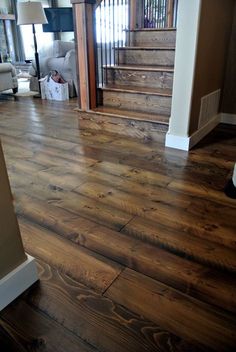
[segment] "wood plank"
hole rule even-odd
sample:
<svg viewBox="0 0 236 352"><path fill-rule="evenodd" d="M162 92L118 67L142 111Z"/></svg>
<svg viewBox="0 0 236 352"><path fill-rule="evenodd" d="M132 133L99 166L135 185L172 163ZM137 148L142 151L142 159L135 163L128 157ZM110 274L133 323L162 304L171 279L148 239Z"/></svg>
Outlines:
<svg viewBox="0 0 236 352"><path fill-rule="evenodd" d="M167 351L173 350L180 352L184 350L195 352L201 352L204 350L171 334L167 331L120 305L115 304L113 301L100 295L89 289L85 286L56 271L42 262L39 262L40 280L40 287L35 286L25 298L28 302L63 326L101 351L110 352L153 352L158 350Z"/></svg>
<svg viewBox="0 0 236 352"><path fill-rule="evenodd" d="M133 85L137 87L137 86L146 89L147 87L152 88L172 89L173 83L173 72L165 72L165 70L161 71L160 69L156 70L146 70L143 68L138 70L134 67L125 68L118 66L108 67L103 69L106 70L108 83L107 84L109 87L118 85L124 87Z"/></svg>
<svg viewBox="0 0 236 352"><path fill-rule="evenodd" d="M144 48L136 47L127 47L123 48L119 48L120 51L116 50L116 63L123 64L138 64L143 66L146 65L150 66L151 65L157 65L164 66L173 67L175 54L174 48L170 48L142 47ZM119 54L119 60L117 59Z"/></svg>
<svg viewBox="0 0 236 352"><path fill-rule="evenodd" d="M0 102L0 128L7 151L6 155L17 211L33 223L33 228L39 225L72 246L85 250L94 255L136 271L145 276L168 285L170 290L177 289L183 294L182 308L191 296L203 302L207 315L220 311L220 316L235 311L235 275L219 267L211 269L208 263L210 249L217 241L219 250L224 247L235 248L235 204L223 194L224 183L231 175L235 157L235 128L220 125L188 155L184 152L164 148L164 134L159 133L156 124L143 122L137 124L133 119L93 114L80 114L88 126L94 126L97 130L78 130L77 121L78 113L72 110L76 107L76 101L60 102L43 102L39 100L19 98L19 101ZM135 313L128 311L130 301L126 307L111 303L99 295L99 301L90 300L85 320L81 320L82 313L69 301L74 299L68 295L67 286L58 285L51 281L50 291L44 296L44 289L38 287L36 296L32 297L32 290L25 299L52 322L56 321L69 331L81 337L101 351L169 351L199 351L198 346L186 345L180 337L181 332L173 337L174 345L169 343L169 336L163 343L163 329L153 331L153 325L140 323L140 317L151 311L157 315L158 309L153 306L152 296L142 297ZM210 330L210 338L218 341L218 320L213 318L208 327L205 318L202 327L201 314L189 318L199 325L196 330L199 337L198 329ZM9 335L0 328L1 349L19 351ZM148 223L147 227L135 228L136 238L131 234L120 233L130 221L133 228L136 218ZM85 176L86 185L85 191L92 194L87 196L74 194L72 186ZM205 261L200 264L190 255L199 256L200 242L206 255ZM140 289L135 286L124 293L138 294L146 286L139 276ZM166 247L144 242L155 239L160 230L160 237ZM210 343L204 350L223 350ZM59 268L58 275L62 282L69 279L68 275L61 274ZM158 208L150 216L141 209ZM121 136L128 134L142 138L142 141ZM87 305L87 295L76 291L75 296L82 296ZM44 264L48 281L51 276L47 263ZM72 285L80 285L78 274L76 279L71 279ZM16 313L12 312L12 320L20 321ZM227 335L223 321L222 326L224 339ZM196 236L199 240L195 249L193 240ZM174 318L182 317L181 308ZM65 294L70 303L64 306ZM181 251L173 253L172 245ZM122 309L122 313L117 319L117 310ZM99 310L99 320L93 318ZM90 190L91 184L100 186ZM26 339L29 334L23 328ZM109 129L113 134L103 132ZM226 253L223 263L228 260ZM149 138L157 138L155 143ZM160 221L164 222L162 231ZM185 250L189 255L183 257ZM168 315L162 319L170 320ZM226 318L226 330L229 325ZM106 195L111 190L115 193ZM176 230L177 224L182 229ZM32 247L37 253L37 246ZM168 303L168 310L173 306ZM111 333L110 326L115 326ZM176 235L171 238L172 231ZM187 240L191 238L189 247ZM206 247L206 239L210 246ZM185 328L182 323L180 330Z"/></svg>
<svg viewBox="0 0 236 352"><path fill-rule="evenodd" d="M117 135L142 139L140 140L145 140L162 141L165 136L163 132L167 130L166 126L163 126L157 123L144 120L145 121L136 121L136 119L123 118L122 112L121 117L108 114L103 114L92 111L88 111L85 113L79 110L78 109L79 129L83 131L94 131L97 133L103 131L111 133L117 138Z"/></svg>
<svg viewBox="0 0 236 352"><path fill-rule="evenodd" d="M55 267L75 280L82 282L100 292L103 292L119 274L122 269L121 266L107 259L81 247L75 246L45 228L40 227L25 220L19 218L19 223L24 246L27 252L32 255L45 261L49 264Z"/></svg>
<svg viewBox="0 0 236 352"><path fill-rule="evenodd" d="M229 274L218 272L212 269L208 269L202 265L193 262L177 256L166 251L120 233L110 230L103 226L99 226L94 222L75 215L65 210L35 199L31 197L22 196L18 199L17 210L19 214L42 226L47 228L69 240L128 267L140 272L169 285L183 292L207 302L221 307L227 310L236 312L236 291L235 293L236 281Z"/></svg>
<svg viewBox="0 0 236 352"><path fill-rule="evenodd" d="M127 234L157 245L163 248L167 249L173 253L181 255L181 256L193 259L200 263L202 263L214 267L235 272L236 270L236 261L235 251L209 240L204 239L202 234L202 239L188 234L183 231L177 231L152 221L140 218L136 218L130 221L122 231Z"/></svg>
<svg viewBox="0 0 236 352"><path fill-rule="evenodd" d="M93 110L93 111L104 115L111 116L119 118L129 119L141 121L151 121L159 123L168 124L169 122L169 117L164 115L160 115L147 113L140 113L140 112L122 109L123 110L110 107L100 106Z"/></svg>
<svg viewBox="0 0 236 352"><path fill-rule="evenodd" d="M33 151L33 153L29 154L30 159L29 161L38 164L43 165L45 168L63 164L63 165L68 166L73 170L78 169L81 164L89 167L96 163L97 163L97 159L87 157L81 153L74 153L70 151L63 151L63 155L57 148L53 147L49 147L45 150L39 147L38 143L30 142L25 140L24 136L21 138L14 138L7 136L1 136L1 139L3 142L5 152L11 154L11 159L13 154L15 159L19 153L21 159L25 150L29 151ZM104 137L103 140L107 142L110 140ZM16 147L17 145L17 153L14 153ZM8 164L10 164L10 160L8 160Z"/></svg>
<svg viewBox="0 0 236 352"><path fill-rule="evenodd" d="M181 336L209 347L217 351L228 351L233 350L236 344L236 320L232 316L189 297L156 281L129 269L125 269L114 283L106 291L105 296L127 307L135 312L139 311L146 317Z"/></svg>
<svg viewBox="0 0 236 352"><path fill-rule="evenodd" d="M64 159L59 158L56 156L57 150L54 151L52 158L45 153L41 153L40 155L34 154L34 162L29 161L25 162L20 159L24 154L18 152L19 162L15 161L12 157L10 166L8 163L8 171L16 172L16 171L35 173L34 166L35 161L42 164L41 168L36 165L38 170L45 168L52 162L59 166L62 161L65 166L63 170L58 166L37 174L41 179L46 180L48 179L48 183L66 189L72 189L78 186L79 178L82 183L85 176L89 176L90 179L99 182L103 181L112 185L121 190L125 190L130 193L132 189L137 194L150 198L154 201L159 201L164 198L164 203L167 204L179 206L185 209L192 201L193 205L189 208L194 213L199 213L200 209L202 208L204 212L209 214L209 206L213 209L214 216L218 218L217 213L223 211L222 207L218 208L213 204L209 205L206 202L199 203L191 197L184 196L181 192L178 199L178 193L174 193L165 189L150 186L131 182L125 178L124 181L118 177L114 178L111 174L107 175L103 172L99 173L95 170L90 168L89 171L84 171L81 166L87 158L82 160L79 164L65 163ZM214 231L215 225L207 224L205 230L194 232L195 235L215 241L234 248L235 247L234 234L230 231L225 229L224 236L218 235L218 232ZM225 208L224 211L227 215L231 214L231 219L233 216L233 212L229 208ZM114 141L112 145L121 147L120 141ZM88 162L89 167L93 163L95 163L95 159L89 159ZM143 148L143 152L140 148L139 153L148 152L148 149ZM133 142L130 147L130 154L135 146ZM120 165L121 172L125 171L124 166ZM102 163L99 164L99 169L103 170ZM11 170L11 164L14 163L14 169ZM68 175L74 172L76 176ZM21 181L25 181L25 178L21 177ZM106 173L108 168L103 168ZM29 157L33 155L30 153L27 156ZM232 221L228 218L227 223ZM17 149L22 150L19 147L17 144ZM79 161L82 157L76 160ZM193 190L197 188L194 186Z"/></svg>
<svg viewBox="0 0 236 352"><path fill-rule="evenodd" d="M172 90L168 88L156 88L158 87L153 88L149 87L145 88L133 85L130 85L125 87L117 85L112 86L110 83L109 86L103 86L102 89L104 91L109 91L118 92L129 93L142 94L147 95L162 96L171 97L172 95Z"/></svg>
<svg viewBox="0 0 236 352"><path fill-rule="evenodd" d="M176 30L172 29L168 30L154 29L141 29L134 31L130 31L130 44L131 46L144 47L170 46L171 47L175 46L176 40Z"/></svg>
<svg viewBox="0 0 236 352"><path fill-rule="evenodd" d="M56 352L74 352L79 350L81 352L96 352L97 350L72 333L56 322L32 307L21 299L17 299L13 304L9 306L1 312L0 325L0 342L5 334L4 343L8 342L8 347L2 351L11 352L45 351L50 352L58 351Z"/></svg>
<svg viewBox="0 0 236 352"><path fill-rule="evenodd" d="M19 184L17 180L18 178L13 172L10 177L11 185L14 191L13 193L16 200L19 195L26 194L30 195L34 194L35 197L48 203L54 204L56 206L64 209L68 208L71 212L77 215L79 214L86 218L91 219L98 223L106 226L112 229L119 230L130 221L133 216L126 213L100 203L96 201L67 190L65 190L61 187L46 181L46 182L41 179L35 180L28 176ZM19 170L17 175L22 177L26 175L20 175ZM20 187L23 181L24 188Z"/></svg>
<svg viewBox="0 0 236 352"><path fill-rule="evenodd" d="M154 186L161 186L166 187L172 180L171 176L164 175L161 173L151 171L137 167L133 167L128 163L121 163L115 164L114 162L106 161L101 162L103 163L99 163L94 166L94 169L109 174L118 176L129 180L134 181L142 185L147 184ZM132 155L132 160L134 157Z"/></svg>
<svg viewBox="0 0 236 352"><path fill-rule="evenodd" d="M128 91L122 92L123 91L105 90L103 88L103 105L110 107L118 108L128 110L131 106L134 111L170 116L171 102L171 96L163 96L150 94L134 93L132 91Z"/></svg>
<svg viewBox="0 0 236 352"><path fill-rule="evenodd" d="M229 205L232 207L236 207L235 201L234 200L229 198L223 193L222 189L216 190L218 189L213 189L204 185L199 184L197 188L195 182L186 181L184 182L180 180L172 180L168 185L168 189L173 190L182 194L188 194L192 196L193 197L197 197L205 199L209 199L216 202L221 202L219 203ZM233 168L232 166L231 171Z"/></svg>
<svg viewBox="0 0 236 352"><path fill-rule="evenodd" d="M201 214L197 213L199 218L196 222L196 217L189 212L190 206L185 214L179 212L179 209L172 207L161 202L161 198L158 203L136 197L132 195L120 191L113 187L103 185L96 183L85 183L74 190L77 193L97 200L97 201L121 210L133 215L138 215L140 219L136 217L122 230L129 234L161 246L176 253L193 258L198 261L229 270L236 271L236 259L235 252L216 244L193 237L186 233L186 228L191 229L192 233L200 231L202 227L209 223L209 211L207 219ZM223 238L224 232L227 228L225 222L220 219L218 223L215 218L215 231L220 233ZM227 230L233 233L234 224L232 211L231 218L232 228Z"/></svg>

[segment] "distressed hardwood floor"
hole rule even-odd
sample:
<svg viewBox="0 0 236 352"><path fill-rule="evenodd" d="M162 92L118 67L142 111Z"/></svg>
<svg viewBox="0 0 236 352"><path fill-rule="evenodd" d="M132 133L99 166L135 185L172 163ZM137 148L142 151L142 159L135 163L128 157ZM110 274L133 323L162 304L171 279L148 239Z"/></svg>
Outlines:
<svg viewBox="0 0 236 352"><path fill-rule="evenodd" d="M222 191L226 181L231 175L236 155L236 128L223 125L219 126L197 147L189 153L164 148L164 134L160 143L144 143L138 140L98 132L78 130L77 112L73 111L77 101L71 100L66 104L40 101L29 98L0 102L0 132L17 214L26 251L37 258L40 281L0 313L0 352L52 351L63 352L92 352L213 351L234 351L236 346L236 291L236 254L236 202L226 197Z"/></svg>

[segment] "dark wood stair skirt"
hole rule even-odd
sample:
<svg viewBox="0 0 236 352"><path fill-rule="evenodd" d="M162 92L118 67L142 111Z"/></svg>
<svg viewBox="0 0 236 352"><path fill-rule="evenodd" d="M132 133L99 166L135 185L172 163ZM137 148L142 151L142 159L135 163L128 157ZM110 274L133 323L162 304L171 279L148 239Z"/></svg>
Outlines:
<svg viewBox="0 0 236 352"><path fill-rule="evenodd" d="M139 139L163 142L165 135L168 130L169 117L168 116L136 112L136 111L116 109L102 106L93 110L83 111L77 108L74 110L78 111L79 123L79 130L98 130Z"/></svg>

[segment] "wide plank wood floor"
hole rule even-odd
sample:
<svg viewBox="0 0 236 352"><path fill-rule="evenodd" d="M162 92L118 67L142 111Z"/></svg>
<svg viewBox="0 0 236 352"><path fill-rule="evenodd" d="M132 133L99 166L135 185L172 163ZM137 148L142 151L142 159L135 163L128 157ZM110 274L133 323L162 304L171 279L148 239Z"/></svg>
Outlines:
<svg viewBox="0 0 236 352"><path fill-rule="evenodd" d="M220 125L195 148L189 153L164 147L164 134L160 136L160 143L147 142L91 130L79 131L75 99L65 103L43 101L31 98L0 100L0 135L5 155L15 207L26 251L37 259L40 281L0 313L0 352L48 351L59 352L161 352L236 351L236 201L226 197L223 192L224 185L231 176L236 157L236 127Z"/></svg>

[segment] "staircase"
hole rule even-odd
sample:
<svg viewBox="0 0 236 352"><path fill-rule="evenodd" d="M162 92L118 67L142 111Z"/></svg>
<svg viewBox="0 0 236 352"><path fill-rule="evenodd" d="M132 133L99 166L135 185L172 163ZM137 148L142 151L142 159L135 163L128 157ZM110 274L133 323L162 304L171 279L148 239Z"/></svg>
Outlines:
<svg viewBox="0 0 236 352"><path fill-rule="evenodd" d="M99 88L99 106L92 110L79 114L79 125L80 129L93 129L106 131L141 138L155 140L160 140L160 133L167 133L171 107L174 66L175 46L176 30L172 28L167 29L145 29L131 30L127 31L130 40L129 46L115 48L115 64L111 66L107 66L103 67L106 84Z"/></svg>
<svg viewBox="0 0 236 352"><path fill-rule="evenodd" d="M168 128L169 120L171 113L171 107L175 52L176 32L176 24L178 0L156 0L152 1L142 0L97 0L95 6L89 5L85 8L78 6L77 13L78 23L81 23L81 18L87 18L88 27L78 28L78 47L80 91L79 128L83 129L100 130L122 135L157 141L163 140ZM96 30L96 37L91 30L93 26ZM97 48L93 53L93 47Z"/></svg>

